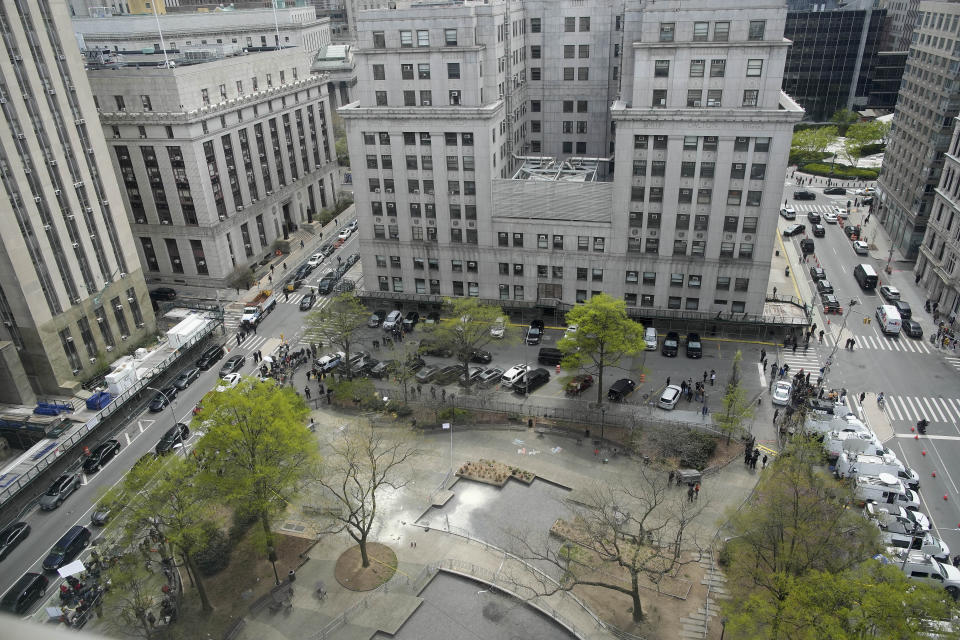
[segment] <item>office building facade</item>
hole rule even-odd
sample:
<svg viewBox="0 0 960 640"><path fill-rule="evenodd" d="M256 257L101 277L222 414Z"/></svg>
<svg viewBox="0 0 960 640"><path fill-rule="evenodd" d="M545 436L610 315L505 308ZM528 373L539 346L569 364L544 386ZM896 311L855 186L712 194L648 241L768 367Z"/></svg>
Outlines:
<svg viewBox="0 0 960 640"><path fill-rule="evenodd" d="M949 2L921 2L920 7L888 141L881 174L878 181L879 199L878 217L891 238L892 247L890 257L915 261L925 234L934 199L935 190L941 179L945 154L951 141L954 120L960 108L960 84L956 80L960 62L960 4Z"/></svg>
<svg viewBox="0 0 960 640"><path fill-rule="evenodd" d="M788 42L782 37L786 12L781 2L751 0L734 9L718 9L710 3L588 0L549 2L530 1L419 6L358 13L355 102L338 110L345 121L353 174L367 295L427 303L448 296L475 296L509 307L547 307L563 310L601 291L624 299L635 316L728 317L762 314L793 124L803 116L800 107L780 91Z"/></svg>
<svg viewBox="0 0 960 640"><path fill-rule="evenodd" d="M331 118L324 77L310 74L311 55L297 48L266 52L239 54L191 64L182 62L171 68L157 65L158 54L150 54L150 64L90 65L88 75L100 112L100 121L111 151L113 167L123 186L122 198L149 282L228 288L267 253L275 240L289 238L289 234L324 209L335 206L337 174Z"/></svg>
<svg viewBox="0 0 960 640"><path fill-rule="evenodd" d="M66 3L41 0L0 3L0 26L6 55L0 56L0 105L6 125L0 130L0 177L8 204L0 214L5 231L0 240L0 401L31 403L35 395L68 394L79 389L81 382L126 349L150 335L156 324L116 179L109 169L109 152L99 128L95 105L84 76L83 61L77 50Z"/></svg>

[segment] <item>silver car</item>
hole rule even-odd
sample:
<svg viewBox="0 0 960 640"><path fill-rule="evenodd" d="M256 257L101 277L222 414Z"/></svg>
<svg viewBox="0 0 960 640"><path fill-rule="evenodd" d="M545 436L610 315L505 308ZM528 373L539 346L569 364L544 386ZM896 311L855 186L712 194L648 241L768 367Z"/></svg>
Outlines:
<svg viewBox="0 0 960 640"><path fill-rule="evenodd" d="M79 473L68 473L62 475L55 480L44 494L39 501L39 505L42 510L54 510L81 485L81 478Z"/></svg>

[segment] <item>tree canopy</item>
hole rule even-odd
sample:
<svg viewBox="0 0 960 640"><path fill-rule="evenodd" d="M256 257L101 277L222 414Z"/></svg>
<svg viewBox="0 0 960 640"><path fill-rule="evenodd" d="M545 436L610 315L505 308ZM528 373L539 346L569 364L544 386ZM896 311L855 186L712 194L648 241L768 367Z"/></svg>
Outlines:
<svg viewBox="0 0 960 640"><path fill-rule="evenodd" d="M849 127L858 121L859 117L858 114L851 110L847 109L842 109L835 112L831 117L831 121L837 125L839 135L845 136Z"/></svg>
<svg viewBox="0 0 960 640"><path fill-rule="evenodd" d="M303 400L291 388L278 386L273 381L263 382L245 377L236 387L222 392L212 393L205 398L202 410L192 423L202 425L206 432L195 447L196 454L205 463L197 481L218 493L220 499L242 511L257 515L262 527L262 548L265 552L272 544L271 520L274 513L285 506L286 501L296 492L299 483L318 461L318 444L305 426L308 410Z"/></svg>
<svg viewBox="0 0 960 640"><path fill-rule="evenodd" d="M483 303L473 297L448 299L445 302L445 313L431 333L433 341L451 351L453 355L463 366L465 371L469 371L470 362L474 352L480 350L494 340L490 330L498 319L506 316L500 306Z"/></svg>
<svg viewBox="0 0 960 640"><path fill-rule="evenodd" d="M890 128L889 124L875 120L871 121L854 123L848 128L844 142L844 155L852 165L856 167L862 155L865 147L882 140L887 134Z"/></svg>
<svg viewBox="0 0 960 640"><path fill-rule="evenodd" d="M732 436L741 430L745 422L754 416L754 404L748 400L746 391L740 384L742 353L739 349L735 354L732 365L730 378L728 382L722 402L722 411L713 414L714 420L722 431L726 434L728 443Z"/></svg>
<svg viewBox="0 0 960 640"><path fill-rule="evenodd" d="M305 332L309 336L325 333L331 346L338 349L344 353L343 361L348 378L353 378L352 374L349 370L349 362L352 351L356 351L362 336L362 329L366 327L370 314L357 296L347 291L336 296L322 309L311 313L307 316Z"/></svg>
<svg viewBox="0 0 960 640"><path fill-rule="evenodd" d="M799 130L793 134L792 143L792 148L801 156L801 160L805 161L820 160L823 153L838 137L837 127L829 126L827 127L815 127Z"/></svg>
<svg viewBox="0 0 960 640"><path fill-rule="evenodd" d="M636 355L645 349L643 326L627 317L625 302L602 293L593 296L587 302L577 305L566 314L566 323L577 326L576 332L567 334L556 344L564 355L562 363L563 368L574 369L583 367L597 373L597 404L602 403L604 388L603 376L606 368L618 365L624 357Z"/></svg>

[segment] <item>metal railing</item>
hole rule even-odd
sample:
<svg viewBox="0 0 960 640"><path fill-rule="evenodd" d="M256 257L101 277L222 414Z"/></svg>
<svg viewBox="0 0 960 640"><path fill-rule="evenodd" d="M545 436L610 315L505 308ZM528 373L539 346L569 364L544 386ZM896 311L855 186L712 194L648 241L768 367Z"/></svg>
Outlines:
<svg viewBox="0 0 960 640"><path fill-rule="evenodd" d="M103 420L116 412L129 401L137 396L152 381L154 377L168 369L171 365L194 346L207 338L220 324L215 321L208 324L203 331L178 348L160 363L154 366L131 387L115 398L83 425L62 441L50 453L36 461L31 469L19 476L8 485L0 490L0 508L3 506L28 486L56 460L66 454L88 436L89 432L95 429Z"/></svg>

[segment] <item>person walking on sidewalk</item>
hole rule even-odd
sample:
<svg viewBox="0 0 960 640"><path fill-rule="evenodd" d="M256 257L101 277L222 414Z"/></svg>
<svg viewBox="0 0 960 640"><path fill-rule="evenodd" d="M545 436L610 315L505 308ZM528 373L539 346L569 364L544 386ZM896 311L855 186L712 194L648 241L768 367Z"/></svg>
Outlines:
<svg viewBox="0 0 960 640"><path fill-rule="evenodd" d="M688 502L693 502L694 500L694 486L692 485L688 485L688 489L687 494L688 498Z"/></svg>
<svg viewBox="0 0 960 640"><path fill-rule="evenodd" d="M711 369L710 374L710 382L711 386L715 386L716 374L715 370Z"/></svg>

